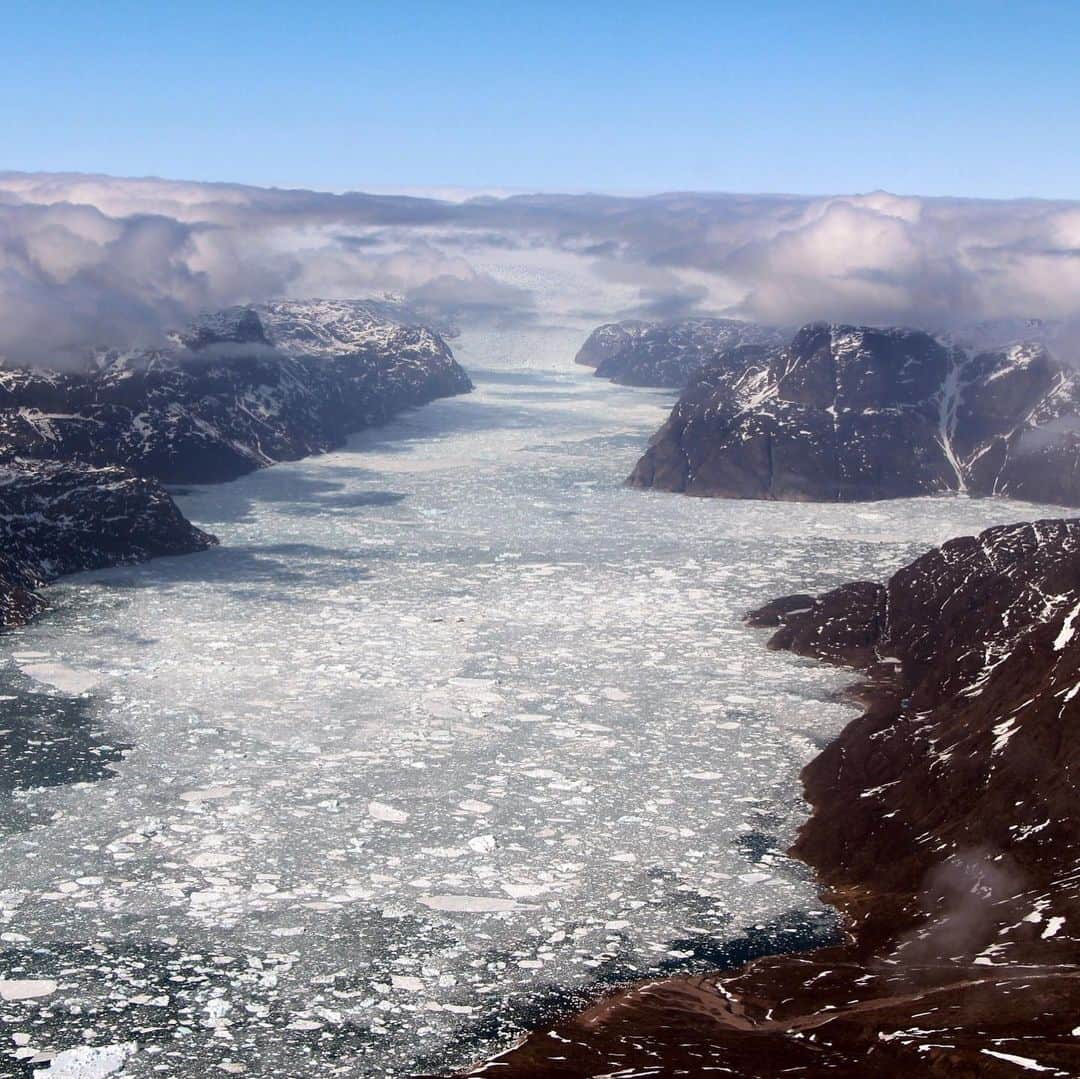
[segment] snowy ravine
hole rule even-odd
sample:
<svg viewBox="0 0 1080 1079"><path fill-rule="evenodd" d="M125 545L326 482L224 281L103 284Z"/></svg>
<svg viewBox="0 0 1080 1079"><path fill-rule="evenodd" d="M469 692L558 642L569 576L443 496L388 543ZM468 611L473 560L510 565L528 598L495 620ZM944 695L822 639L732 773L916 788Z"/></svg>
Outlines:
<svg viewBox="0 0 1080 1079"><path fill-rule="evenodd" d="M944 498L844 506L689 500L620 485L672 397L602 384L571 362L591 323L554 330L468 330L454 347L478 392L434 404L353 440L347 449L184 494L182 510L223 542L206 554L76 577L48 590L56 612L0 640L4 745L0 766L0 1000L2 1073L47 1076L47 1055L80 1048L102 1075L400 1076L461 1066L506 1046L524 1026L603 983L711 965L755 948L799 946L829 930L807 873L778 855L803 814L797 772L854 712L830 699L850 676L762 648L764 636L741 625L744 611L777 595L887 575L927 547L991 524L1064 512L1012 502Z"/></svg>

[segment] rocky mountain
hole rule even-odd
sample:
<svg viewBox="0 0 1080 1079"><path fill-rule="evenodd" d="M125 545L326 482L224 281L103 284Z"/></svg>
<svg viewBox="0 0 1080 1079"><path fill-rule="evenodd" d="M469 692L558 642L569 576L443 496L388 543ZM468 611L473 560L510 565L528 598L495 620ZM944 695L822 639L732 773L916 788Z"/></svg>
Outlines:
<svg viewBox="0 0 1080 1079"><path fill-rule="evenodd" d="M728 350L746 345L780 346L785 342L781 331L753 323L720 318L697 318L674 321L648 322L631 320L603 325L594 330L577 354L575 363L596 368L596 375L624 385L682 388L699 368L714 362Z"/></svg>
<svg viewBox="0 0 1080 1079"><path fill-rule="evenodd" d="M0 466L0 629L22 624L45 605L34 589L64 574L143 560L156 556L181 554L204 550L217 540L187 522L161 484L116 466L97 467L66 462L35 461Z"/></svg>
<svg viewBox="0 0 1080 1079"><path fill-rule="evenodd" d="M0 371L0 462L16 459L55 459L100 465L118 464L169 483L225 481L280 460L292 460L341 445L349 434L384 421L403 409L471 389L471 383L443 340L429 329L392 323L362 304L342 301L281 301L258 309L238 308L208 316L176 337L176 348L130 354L104 353L92 369L76 373L21 369Z"/></svg>
<svg viewBox="0 0 1080 1079"><path fill-rule="evenodd" d="M161 555L198 550L215 541L186 522L160 483L227 481L259 467L335 448L354 432L384 421L404 409L471 389L470 381L438 333L389 318L390 305L342 301L280 301L257 308L236 308L208 315L174 336L171 347L153 351L99 353L82 371L0 367L0 575L0 626L21 623L42 606L33 588L62 574Z"/></svg>
<svg viewBox="0 0 1080 1079"><path fill-rule="evenodd" d="M948 491L1006 495L1035 501L1080 504L1080 381L1072 368L1057 361L1041 344L1020 344L975 354L917 331L813 323L799 330L786 348L732 349L693 379L630 476L631 485L709 496L773 499L839 501L904 497Z"/></svg>
<svg viewBox="0 0 1080 1079"><path fill-rule="evenodd" d="M1014 1076L1026 1070L1060 1076L1080 1075L1080 833L1075 820L1080 748L1071 728L1080 716L1080 520L1056 520L993 528L978 536L954 540L911 563L885 583L859 582L816 597L790 596L751 614L752 623L776 629L769 645L864 671L852 695L867 708L804 772L804 783L814 811L792 851L814 867L846 922L847 943L815 952L765 958L735 971L646 983L618 993L583 1014L544 1029L498 1060L498 1073L509 1078L609 1074L694 1074L836 1076Z"/></svg>

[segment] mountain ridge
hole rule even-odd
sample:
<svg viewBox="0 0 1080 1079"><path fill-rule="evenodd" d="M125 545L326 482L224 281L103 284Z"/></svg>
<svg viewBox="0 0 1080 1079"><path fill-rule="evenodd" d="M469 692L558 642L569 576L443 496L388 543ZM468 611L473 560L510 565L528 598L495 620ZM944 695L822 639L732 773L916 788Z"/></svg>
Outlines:
<svg viewBox="0 0 1080 1079"><path fill-rule="evenodd" d="M627 481L633 486L715 497L821 501L856 501L952 492L995 495L1070 505L1080 504L1080 377L1039 343L1018 344L974 354L922 331L812 322L798 331L786 348L732 349L694 376Z"/></svg>
<svg viewBox="0 0 1080 1079"><path fill-rule="evenodd" d="M624 385L682 389L697 369L707 365L728 350L747 345L780 345L784 339L783 331L755 323L723 318L699 317L664 321L627 320L597 326L575 356L575 363L595 368L595 375Z"/></svg>

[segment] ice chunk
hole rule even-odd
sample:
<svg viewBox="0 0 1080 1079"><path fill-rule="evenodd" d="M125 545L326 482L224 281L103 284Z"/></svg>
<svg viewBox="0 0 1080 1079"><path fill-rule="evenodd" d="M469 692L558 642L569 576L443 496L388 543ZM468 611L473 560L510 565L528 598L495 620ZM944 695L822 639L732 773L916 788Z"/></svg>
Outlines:
<svg viewBox="0 0 1080 1079"><path fill-rule="evenodd" d="M234 788L230 786L216 786L182 792L179 799L186 802L194 802L213 801L225 799L232 795Z"/></svg>
<svg viewBox="0 0 1080 1079"><path fill-rule="evenodd" d="M520 904L512 899L504 899L499 897L460 895L434 895L421 897L420 903L431 909L445 912L484 913L525 910L534 908Z"/></svg>
<svg viewBox="0 0 1080 1079"><path fill-rule="evenodd" d="M403 823L407 821L409 816L407 812L398 809L385 803L373 800L368 803L368 813L370 817L378 821L393 823Z"/></svg>
<svg viewBox="0 0 1080 1079"><path fill-rule="evenodd" d="M36 662L22 665L23 672L41 683L52 686L65 693L77 695L87 692L101 682L100 676L92 672L77 669L60 662L44 663Z"/></svg>
<svg viewBox="0 0 1080 1079"><path fill-rule="evenodd" d="M44 979L40 980L0 980L0 999L7 1001L15 1001L33 999L50 995L56 991L57 983L53 980Z"/></svg>
<svg viewBox="0 0 1080 1079"><path fill-rule="evenodd" d="M136 1047L130 1043L98 1047L82 1046L62 1051L53 1057L48 1068L34 1070L34 1079L102 1079L119 1071Z"/></svg>

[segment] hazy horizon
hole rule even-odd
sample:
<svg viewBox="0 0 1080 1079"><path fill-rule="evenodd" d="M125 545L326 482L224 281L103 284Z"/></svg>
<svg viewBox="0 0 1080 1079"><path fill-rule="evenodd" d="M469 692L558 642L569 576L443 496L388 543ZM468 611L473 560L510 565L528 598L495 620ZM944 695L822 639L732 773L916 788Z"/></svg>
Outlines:
<svg viewBox="0 0 1080 1079"><path fill-rule="evenodd" d="M990 320L1043 319L1065 324L1064 339L1080 314L1080 202L928 198L885 193L824 196L671 192L645 196L537 193L447 199L409 195L266 188L249 185L116 177L102 174L0 172L0 353L10 362L52 363L94 346L139 347L152 345L202 311L277 298L362 298L392 293L429 311L528 319L574 316L595 320L722 315L786 327L819 320L953 331Z"/></svg>

